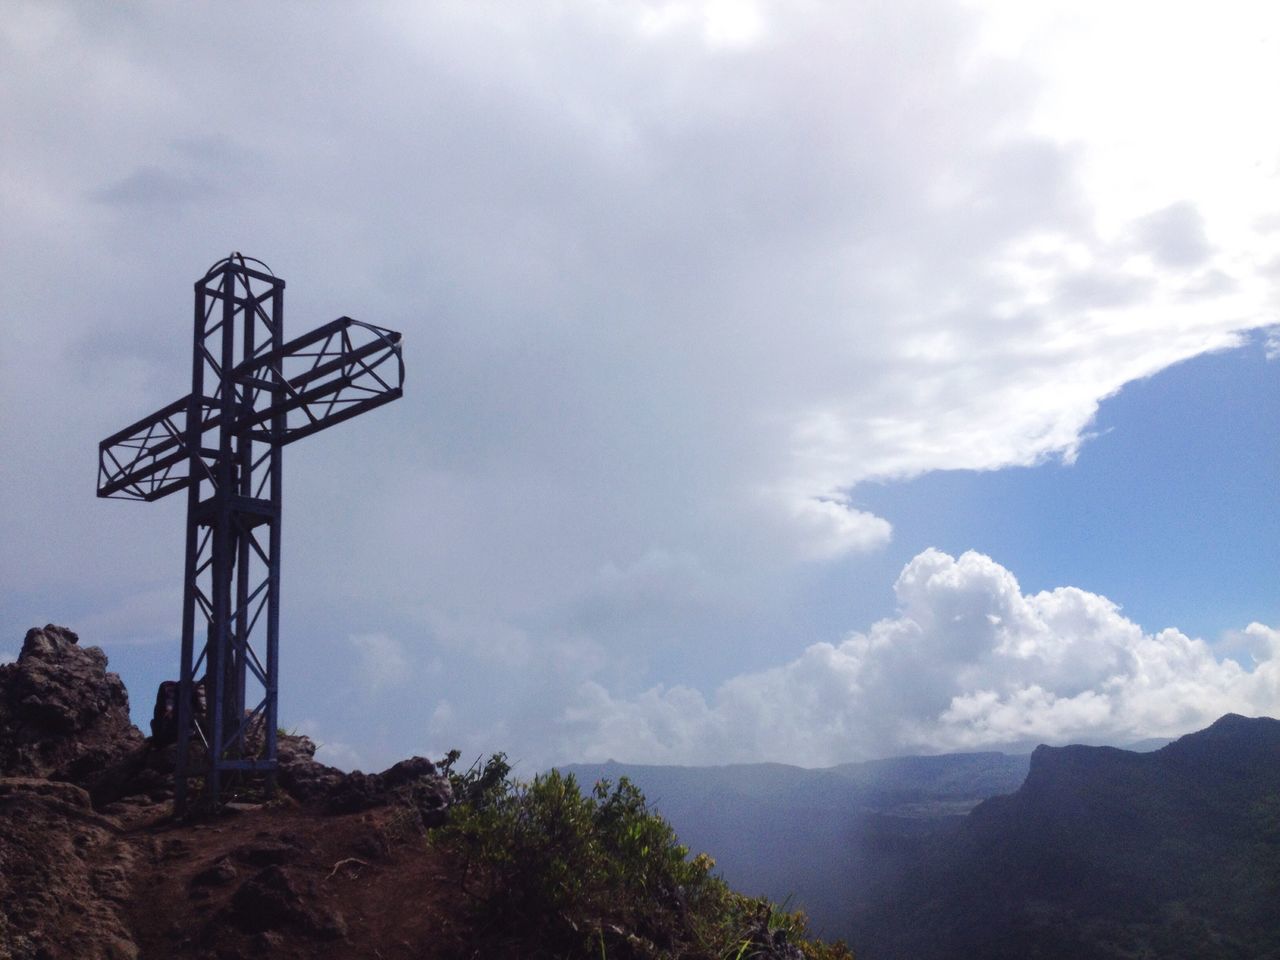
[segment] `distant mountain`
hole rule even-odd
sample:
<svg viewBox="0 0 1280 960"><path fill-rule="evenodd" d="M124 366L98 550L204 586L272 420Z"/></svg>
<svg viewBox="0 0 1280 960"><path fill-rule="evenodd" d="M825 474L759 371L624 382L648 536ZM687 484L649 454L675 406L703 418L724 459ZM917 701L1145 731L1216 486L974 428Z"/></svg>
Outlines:
<svg viewBox="0 0 1280 960"><path fill-rule="evenodd" d="M1184 737L1154 752L1139 753L1102 747L1037 748L1025 784L1013 794L984 801L954 831L917 844L913 864L871 898L855 904L853 944L860 960L942 960L946 958L1188 958L1280 958L1280 721L1227 715L1205 730Z"/></svg>
<svg viewBox="0 0 1280 960"><path fill-rule="evenodd" d="M920 847L942 831L954 830L965 813L986 798L1015 791L1026 777L1030 756L976 753L887 759L814 770L779 764L754 764L713 767L642 766L613 763L560 767L587 786L601 779L616 781L624 775L638 786L692 850L711 854L726 880L737 889L804 908L821 936L852 938L856 932L850 921L854 903L869 902L880 889L896 881L917 859Z"/></svg>

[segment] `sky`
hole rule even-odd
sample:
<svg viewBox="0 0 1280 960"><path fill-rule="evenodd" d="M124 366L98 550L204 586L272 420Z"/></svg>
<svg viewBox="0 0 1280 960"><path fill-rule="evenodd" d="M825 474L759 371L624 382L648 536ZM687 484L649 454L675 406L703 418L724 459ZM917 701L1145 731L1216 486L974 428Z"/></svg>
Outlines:
<svg viewBox="0 0 1280 960"><path fill-rule="evenodd" d="M189 391L190 285L231 250L264 260L285 281L289 336L344 314L404 332L405 397L285 450L281 724L316 738L328 763L377 770L408 754L507 752L525 770L571 761L830 764L884 755L1179 736L1225 713L1280 714L1280 325L1280 129L1268 121L1280 79L1280 15L1263 4L701 2L83 4L10 0L0 21L0 277L0 660L14 657L29 626L61 622L103 648L130 688L140 724L156 683L177 673L185 499L138 503L95 499L97 441Z"/></svg>

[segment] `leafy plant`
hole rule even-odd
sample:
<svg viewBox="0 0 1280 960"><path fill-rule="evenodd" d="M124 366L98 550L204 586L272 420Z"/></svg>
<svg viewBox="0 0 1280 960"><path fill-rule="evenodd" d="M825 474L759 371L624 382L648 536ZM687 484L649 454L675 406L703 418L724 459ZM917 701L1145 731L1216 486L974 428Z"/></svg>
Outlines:
<svg viewBox="0 0 1280 960"><path fill-rule="evenodd" d="M560 958L689 958L699 960L836 960L852 957L842 944L828 945L807 939L804 914L782 910L765 901L737 894L712 872L715 862L703 853L691 858L669 825L649 808L640 790L624 778L615 784L602 780L584 795L573 776L552 772L525 782L512 782L505 757L499 754L461 774L453 773L456 751L444 762L458 799L448 825L436 831L435 842L455 855L460 867L458 881L472 905L476 929L487 938L488 955Z"/></svg>

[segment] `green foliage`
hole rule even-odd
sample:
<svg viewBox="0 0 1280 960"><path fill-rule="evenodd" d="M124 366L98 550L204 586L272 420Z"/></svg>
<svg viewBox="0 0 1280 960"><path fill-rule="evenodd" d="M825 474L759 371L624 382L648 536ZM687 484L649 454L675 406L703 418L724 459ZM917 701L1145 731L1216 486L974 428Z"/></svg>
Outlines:
<svg viewBox="0 0 1280 960"><path fill-rule="evenodd" d="M488 806L498 799L508 788L507 780L510 772L510 766L504 753L495 753L482 766L478 758L466 772L459 774L453 769L461 753L455 749L450 751L439 765L440 769L449 779L456 804L474 809Z"/></svg>
<svg viewBox="0 0 1280 960"><path fill-rule="evenodd" d="M829 945L807 940L805 916L733 892L711 871L715 863L705 854L690 858L669 825L649 809L641 792L625 778L615 785L601 780L584 796L573 776L552 772L525 783L511 782L505 757L500 754L460 775L453 772L456 751L444 763L460 802L452 809L450 823L436 833L436 842L456 856L461 865L460 883L474 906L476 927L487 940L488 955L559 958L689 958L695 960L848 960L852 956L842 944Z"/></svg>

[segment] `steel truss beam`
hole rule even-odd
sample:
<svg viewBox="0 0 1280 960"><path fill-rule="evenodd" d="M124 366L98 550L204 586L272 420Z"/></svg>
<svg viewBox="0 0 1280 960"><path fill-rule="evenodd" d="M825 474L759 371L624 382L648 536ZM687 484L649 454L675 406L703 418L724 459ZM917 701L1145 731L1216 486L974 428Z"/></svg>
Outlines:
<svg viewBox="0 0 1280 960"><path fill-rule="evenodd" d="M175 803L179 813L185 809L187 768L193 730L203 741L208 757L208 796L216 804L226 774L262 772L270 790L276 769L281 513L281 453L283 446L401 397L404 373L400 333L342 317L288 342L282 341L284 282L257 261L235 254L215 264L195 285L192 392L100 442L98 496L153 501L185 488L188 494ZM192 718L193 689L202 670L206 689L207 715ZM205 637L197 654L197 633Z"/></svg>
<svg viewBox="0 0 1280 960"><path fill-rule="evenodd" d="M270 355L247 360L232 370L232 377L239 385L267 391L276 370L285 374L283 399L279 401L287 418L281 442L283 446L402 396L403 368L400 333L342 317L284 345ZM192 401L189 394L100 442L98 497L154 501L186 487L190 479L186 424ZM222 412L214 398L201 397L198 406L202 435L221 428ZM276 410L257 408L232 426L236 433L264 427ZM204 455L215 456L210 448Z"/></svg>

